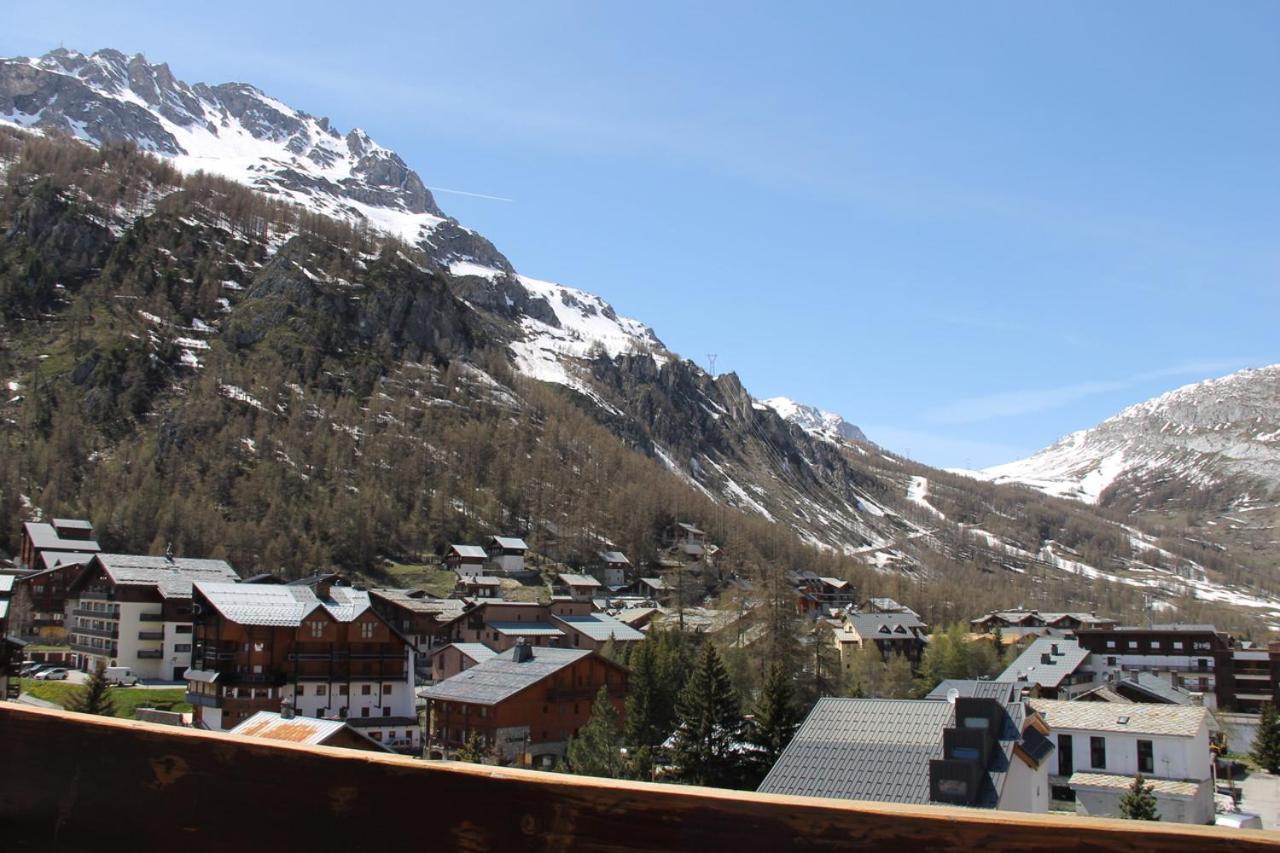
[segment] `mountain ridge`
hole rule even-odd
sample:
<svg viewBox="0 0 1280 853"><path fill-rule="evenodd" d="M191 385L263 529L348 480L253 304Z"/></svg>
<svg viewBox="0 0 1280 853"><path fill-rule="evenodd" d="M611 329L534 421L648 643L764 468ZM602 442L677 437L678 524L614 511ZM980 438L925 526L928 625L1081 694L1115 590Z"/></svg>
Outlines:
<svg viewBox="0 0 1280 853"><path fill-rule="evenodd" d="M753 398L734 373L714 376L667 350L654 332L586 291L521 276L485 238L444 217L416 244L378 228L341 192L351 186L298 181L299 163L269 163L238 193L193 172L183 179L168 178L143 155L99 144L94 158L60 148L59 129L93 145L88 127L66 127L67 104L51 112L31 100L30 74L55 75L41 91L56 100L65 75L13 60L0 62L0 111L51 135L48 146L0 134L0 289L6 297L7 372L24 422L45 424L51 442L87 414L96 432L75 438L87 450L78 468L42 487L50 508L101 506L100 487L126 494L136 529L112 527L123 544L144 548L158 536L243 549L249 566L308 559L363 569L376 557L399 559L477 528L568 529L587 548L603 533L646 555L655 518L693 506L722 540L731 571L776 564L822 565L894 595L937 598L937 613L1024 601L1057 606L1068 598L1117 612L1140 613L1145 597L1192 616L1220 603L1243 620L1280 619L1280 590L1252 564L1019 489L953 478L839 433L821 411L807 427ZM219 512L196 531L158 530L146 490L171 489L174 504L186 506L188 488ZM584 422L535 386L550 381L598 427L590 444L571 441L562 424ZM224 449L191 470L178 450L206 446ZM351 517L365 493L382 501L360 506L377 530L362 530ZM300 489L308 498L284 524L277 516ZM95 107L105 127L121 102L108 97ZM627 457L634 452L671 478L659 481ZM607 479L605 471L624 471L647 489ZM130 480L151 469L174 472L157 482ZM24 467L5 475L32 494ZM255 503L247 482L278 497ZM256 515L276 513L275 527L257 526ZM315 198L326 219L303 215ZM74 317L93 319L82 337Z"/></svg>

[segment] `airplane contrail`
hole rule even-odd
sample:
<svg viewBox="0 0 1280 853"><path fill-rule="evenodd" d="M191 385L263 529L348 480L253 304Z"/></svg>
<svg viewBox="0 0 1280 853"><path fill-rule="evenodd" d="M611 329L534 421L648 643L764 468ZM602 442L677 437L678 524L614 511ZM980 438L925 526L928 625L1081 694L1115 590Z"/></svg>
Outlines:
<svg viewBox="0 0 1280 853"><path fill-rule="evenodd" d="M510 203L514 203L515 200L509 198L492 195L452 189L439 187L428 186L427 189L434 192L442 192L483 199L492 200Z"/></svg>

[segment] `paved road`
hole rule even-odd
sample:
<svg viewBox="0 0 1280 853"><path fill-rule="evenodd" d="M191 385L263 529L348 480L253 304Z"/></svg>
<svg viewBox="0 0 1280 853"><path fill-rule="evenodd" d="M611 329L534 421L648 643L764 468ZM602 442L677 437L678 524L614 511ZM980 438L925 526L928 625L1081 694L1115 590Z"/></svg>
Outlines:
<svg viewBox="0 0 1280 853"><path fill-rule="evenodd" d="M1280 829L1280 777L1270 774L1258 772L1252 774L1240 783L1244 795L1240 806L1243 811L1258 814L1261 818L1264 828L1269 830Z"/></svg>

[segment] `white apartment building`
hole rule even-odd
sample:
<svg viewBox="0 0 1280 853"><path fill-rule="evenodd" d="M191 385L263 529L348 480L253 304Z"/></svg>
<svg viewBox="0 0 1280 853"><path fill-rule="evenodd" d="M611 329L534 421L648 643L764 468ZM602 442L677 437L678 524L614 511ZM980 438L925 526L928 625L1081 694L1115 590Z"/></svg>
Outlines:
<svg viewBox="0 0 1280 853"><path fill-rule="evenodd" d="M69 640L77 667L90 672L99 666L128 666L140 679L181 680L191 661L192 641L191 589L194 580L235 580L239 577L226 561L216 560L112 554L97 554L70 586L67 598Z"/></svg>
<svg viewBox="0 0 1280 853"><path fill-rule="evenodd" d="M1132 703L1076 702L1034 699L1029 702L1050 727L1056 751L1056 772L1049 776L1058 800L1074 798L1078 813L1106 817L1119 817L1119 801L1139 773L1152 782L1162 821L1211 824L1214 813L1210 736L1211 718L1205 707Z"/></svg>

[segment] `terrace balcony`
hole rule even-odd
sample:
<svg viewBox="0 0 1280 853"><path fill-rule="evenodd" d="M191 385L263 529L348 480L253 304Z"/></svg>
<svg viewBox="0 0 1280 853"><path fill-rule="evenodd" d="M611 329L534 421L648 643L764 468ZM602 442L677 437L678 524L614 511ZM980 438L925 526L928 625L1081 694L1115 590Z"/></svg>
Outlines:
<svg viewBox="0 0 1280 853"><path fill-rule="evenodd" d="M163 658L163 651L159 649L146 649L140 650L136 653L139 659L159 659Z"/></svg>
<svg viewBox="0 0 1280 853"><path fill-rule="evenodd" d="M162 641L165 635L163 631L140 631L138 634L138 639L141 640Z"/></svg>
<svg viewBox="0 0 1280 853"><path fill-rule="evenodd" d="M5 744L5 772L0 774L0 821L6 850L57 850L142 850L173 847L177 838L184 853L239 851L395 849L426 831L442 850L568 850L651 851L978 850L990 853L1019 850L1168 851L1172 853L1280 850L1280 835L1262 831L1138 821L768 795L749 792L584 777L452 762L424 762L407 756L278 742L0 702L0 743Z"/></svg>

